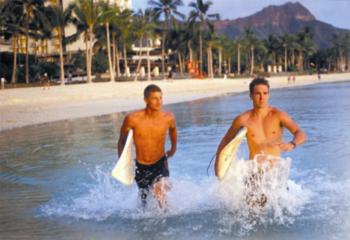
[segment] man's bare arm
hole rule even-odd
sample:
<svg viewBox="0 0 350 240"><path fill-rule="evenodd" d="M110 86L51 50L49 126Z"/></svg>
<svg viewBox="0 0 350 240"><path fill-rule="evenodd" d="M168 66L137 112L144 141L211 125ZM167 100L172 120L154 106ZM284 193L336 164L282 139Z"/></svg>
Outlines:
<svg viewBox="0 0 350 240"><path fill-rule="evenodd" d="M228 130L223 138L220 143L217 149L216 155L215 166L215 174L217 177L218 171L218 159L219 155L225 146L235 137L239 130L243 127L242 122L242 118L243 117L239 116L233 120L231 127Z"/></svg>
<svg viewBox="0 0 350 240"><path fill-rule="evenodd" d="M280 144L280 147L282 151L290 151L294 149L296 147L304 143L307 139L307 137L303 130L298 126L298 125L287 113L281 112L281 116L280 121L281 119L282 126L287 128L293 136L293 139L289 142Z"/></svg>
<svg viewBox="0 0 350 240"><path fill-rule="evenodd" d="M120 130L120 134L118 142L118 156L119 158L123 150L124 146L126 142L127 137L129 129L131 128L130 123L130 119L129 115L127 116L126 116L124 120Z"/></svg>
<svg viewBox="0 0 350 240"><path fill-rule="evenodd" d="M171 157L175 154L177 147L177 133L176 120L174 115L172 114L171 113L172 117L169 129L169 136L171 144L171 149L166 152L167 157Z"/></svg>

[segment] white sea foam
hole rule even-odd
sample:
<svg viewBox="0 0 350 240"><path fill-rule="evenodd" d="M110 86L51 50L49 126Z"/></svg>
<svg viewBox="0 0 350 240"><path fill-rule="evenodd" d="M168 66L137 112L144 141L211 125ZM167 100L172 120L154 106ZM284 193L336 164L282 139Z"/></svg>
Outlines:
<svg viewBox="0 0 350 240"><path fill-rule="evenodd" d="M171 179L172 187L168 195L168 207L167 211L160 210L155 200L151 198L146 209L141 209L138 197L138 191L136 186L126 187L115 181L110 175L109 171L104 171L100 165L90 176L93 180L92 184L81 186L87 191L80 191L80 194L66 193L63 198L53 199L47 204L41 207L41 212L47 216L56 216L90 220L103 221L109 218L140 219L150 218L161 219L165 217L183 216L194 214L202 214L208 219L208 213L214 211L222 233L229 232L238 227L241 232L250 231L256 224L291 224L300 213L312 194L311 192L288 178L291 159L282 159L272 168L266 165L258 164L254 161L247 161L241 160L232 165L224 181L220 182L213 177L204 177L200 179L185 179L177 178ZM267 200L263 207L259 206L251 206L255 197L261 197L263 194ZM200 222L192 226L193 230L202 228L204 224ZM248 178L258 173L254 183ZM248 194L252 194L251 203L247 200Z"/></svg>

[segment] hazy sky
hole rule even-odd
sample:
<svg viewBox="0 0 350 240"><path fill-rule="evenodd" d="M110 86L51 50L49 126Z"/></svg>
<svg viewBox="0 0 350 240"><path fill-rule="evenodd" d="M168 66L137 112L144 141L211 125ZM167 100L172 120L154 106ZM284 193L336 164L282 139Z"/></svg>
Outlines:
<svg viewBox="0 0 350 240"><path fill-rule="evenodd" d="M299 2L304 6L319 20L333 25L334 26L342 28L350 29L350 0L300 0ZM279 0L212 0L213 4L210 9L210 13L219 13L222 19L234 19L251 15L269 5L280 5L289 2L295 2L297 1ZM133 9L136 10L148 7L147 2L149 0L133 0ZM188 4L196 0L183 0L184 4L179 10L187 14L189 10Z"/></svg>

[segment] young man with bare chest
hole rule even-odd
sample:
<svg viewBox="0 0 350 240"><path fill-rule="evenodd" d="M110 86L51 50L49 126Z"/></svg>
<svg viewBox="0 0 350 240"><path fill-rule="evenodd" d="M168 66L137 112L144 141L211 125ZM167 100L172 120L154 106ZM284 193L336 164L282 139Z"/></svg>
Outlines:
<svg viewBox="0 0 350 240"><path fill-rule="evenodd" d="M269 105L269 84L267 80L259 78L256 78L250 84L250 97L253 104L253 108L237 116L233 121L231 126L221 141L217 150L217 156L221 151L235 136L242 127L247 127L247 139L249 150L249 159L254 159L255 155L260 154L266 154L280 157L282 151L290 151L305 142L306 136L302 129L299 127L287 113L280 110L275 107ZM283 142L283 132L284 128L287 128L293 136L292 140L288 142ZM217 168L217 162L216 160L215 168Z"/></svg>
<svg viewBox="0 0 350 240"><path fill-rule="evenodd" d="M284 151L290 151L304 143L306 139L306 135L300 127L293 120L287 113L282 111L275 107L269 105L269 91L270 87L268 81L261 78L257 78L252 81L249 87L253 108L239 115L233 120L232 124L218 146L215 165L215 170L216 176L218 171L218 156L225 146L235 137L239 130L243 127L247 127L247 140L249 151L249 159L253 159L259 154L258 162L262 163L268 159L263 156L270 155L275 156L274 160L269 160L270 167L273 167L280 158L281 153ZM293 135L293 139L287 142L283 141L283 131L285 128ZM264 203L260 202L259 205L263 205ZM258 176L252 176L253 179Z"/></svg>
<svg viewBox="0 0 350 240"><path fill-rule="evenodd" d="M166 193L170 188L168 181L169 174L168 163L168 159L175 154L177 142L177 136L176 121L174 115L170 112L166 112L162 110L163 102L161 89L155 85L148 85L144 91L144 99L146 106L144 109L128 114L125 118L120 131L120 137L118 143L118 154L120 156L125 144L127 136L129 130L132 129L136 151L136 164L135 179L139 188L139 193L143 204L145 205L148 194L151 191L159 203L160 207L164 207L166 203ZM167 134L169 134L171 146L169 150L165 151L165 146Z"/></svg>

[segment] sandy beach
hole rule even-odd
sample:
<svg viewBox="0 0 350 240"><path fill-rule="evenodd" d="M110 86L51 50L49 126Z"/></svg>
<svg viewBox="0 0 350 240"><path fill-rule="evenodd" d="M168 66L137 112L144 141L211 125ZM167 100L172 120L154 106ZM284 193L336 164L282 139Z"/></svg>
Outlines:
<svg viewBox="0 0 350 240"><path fill-rule="evenodd" d="M251 79L206 79L198 80L194 79L166 81L101 83L85 84L62 86L55 86L45 90L41 87L31 88L24 88L0 90L0 131L31 125L63 120L95 116L133 110L144 107L143 96L143 90L148 84L153 83L159 85L162 89L164 93L164 103L167 104L187 101L233 93L240 93L248 90L248 85ZM277 88L290 87L336 81L346 81L350 80L350 73L341 73L337 74L323 74L320 82L315 75L297 76L295 84L288 84L286 76L268 78L272 88Z"/></svg>

